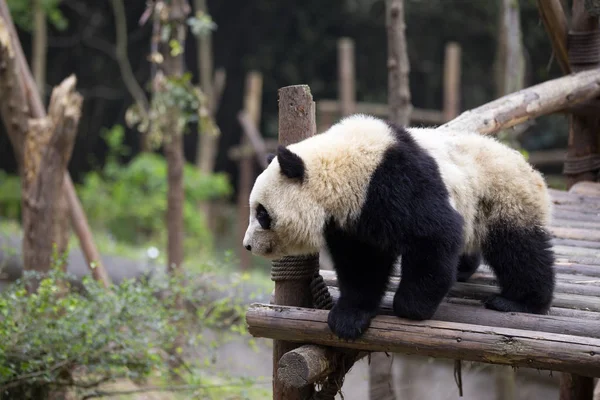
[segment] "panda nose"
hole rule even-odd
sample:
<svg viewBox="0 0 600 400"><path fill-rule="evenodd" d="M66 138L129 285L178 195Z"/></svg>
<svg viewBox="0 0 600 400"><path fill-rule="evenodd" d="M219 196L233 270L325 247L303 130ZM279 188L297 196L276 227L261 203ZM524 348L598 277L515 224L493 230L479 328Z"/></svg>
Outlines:
<svg viewBox="0 0 600 400"><path fill-rule="evenodd" d="M251 251L251 245L247 244L249 245L245 245L245 248L249 251Z"/></svg>

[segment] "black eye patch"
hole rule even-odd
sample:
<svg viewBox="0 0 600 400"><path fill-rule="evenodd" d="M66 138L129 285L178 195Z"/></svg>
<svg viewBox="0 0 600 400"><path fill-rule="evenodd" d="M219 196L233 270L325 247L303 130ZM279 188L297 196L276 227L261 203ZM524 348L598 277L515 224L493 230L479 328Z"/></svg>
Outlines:
<svg viewBox="0 0 600 400"><path fill-rule="evenodd" d="M266 230L270 229L271 225L271 218L269 214L262 204L259 204L256 209L256 217L258 221L262 228Z"/></svg>

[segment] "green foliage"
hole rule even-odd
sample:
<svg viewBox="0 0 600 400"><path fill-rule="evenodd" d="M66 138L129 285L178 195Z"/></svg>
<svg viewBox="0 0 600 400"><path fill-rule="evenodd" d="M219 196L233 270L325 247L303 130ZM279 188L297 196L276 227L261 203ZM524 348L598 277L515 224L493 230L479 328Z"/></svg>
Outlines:
<svg viewBox="0 0 600 400"><path fill-rule="evenodd" d="M125 165L120 165L118 160L120 155L127 154L128 149L122 144L124 133L122 126L117 126L103 134L104 138L110 149L109 155L102 171L89 173L85 176L83 184L77 189L87 215L94 227L107 229L117 240L132 244L138 244L155 240L162 244L166 243L166 234L164 217L167 205L167 164L162 156L152 153L140 153ZM201 201L228 196L231 192L231 187L226 175L221 174L204 175L193 165L187 163L184 167L184 191L185 195L184 218L187 248L208 250L212 245L212 239L198 205Z"/></svg>
<svg viewBox="0 0 600 400"><path fill-rule="evenodd" d="M137 379L146 376L163 362L158 351L166 347L173 341L176 331L169 319L170 313L167 302L161 302L155 297L151 286L126 281L110 293L89 277L83 280L86 295L71 292L63 293L60 285L65 276L56 269L43 278L36 293L28 295L23 280L14 285L0 296L0 335L3 339L0 345L0 389L24 390L20 395L37 394L52 383L61 386L89 386L119 376ZM76 377L65 373L76 366L84 369L84 377Z"/></svg>
<svg viewBox="0 0 600 400"><path fill-rule="evenodd" d="M137 126L138 131L146 133L149 144L154 148L158 148L163 142L167 133L173 132L178 133L185 133L189 123L198 122L202 131L215 136L220 134L219 128L211 117L207 107L207 100L201 89L191 83L192 75L189 71L180 76L172 76L159 79L159 88L153 94L148 115L141 113L136 103L130 106L126 113L126 121L129 127ZM173 54L182 52L183 48L177 40L170 40L169 45Z"/></svg>
<svg viewBox="0 0 600 400"><path fill-rule="evenodd" d="M30 32L33 28L33 1L24 0L8 0L8 6L15 23L22 29ZM41 2L41 6L47 17L51 25L57 29L63 31L68 27L68 21L59 9L60 0L38 0Z"/></svg>
<svg viewBox="0 0 600 400"><path fill-rule="evenodd" d="M10 175L4 171L0 170L0 216L16 220L20 220L21 214L21 186L19 177L14 175Z"/></svg>
<svg viewBox="0 0 600 400"><path fill-rule="evenodd" d="M84 278L82 291L68 291L68 276L57 268L44 275L30 273L0 294L0 398L30 398L43 399L50 389L63 386L85 392L101 383L121 378L139 381L153 374L167 374L169 353L178 332L185 335L187 345L197 346L200 354L212 354L212 350L228 338L229 333L244 332L243 307L234 300L240 297L237 292L243 277L235 276L225 284L217 285L212 271L214 267L206 265L201 272L193 275L184 272L179 276L139 282L128 280L107 290L88 276ZM186 370L203 370L202 376L212 363L200 358L197 363L189 362L183 355ZM24 282L33 275L41 280L36 293L28 294ZM213 340L191 332L199 329L211 329L219 332ZM182 299L187 308L177 307L177 298ZM177 349L176 354L185 354L184 349Z"/></svg>
<svg viewBox="0 0 600 400"><path fill-rule="evenodd" d="M210 15L200 10L198 10L195 15L187 19L187 23L190 27L191 32L196 36L204 36L213 31L217 29L217 24L213 21Z"/></svg>

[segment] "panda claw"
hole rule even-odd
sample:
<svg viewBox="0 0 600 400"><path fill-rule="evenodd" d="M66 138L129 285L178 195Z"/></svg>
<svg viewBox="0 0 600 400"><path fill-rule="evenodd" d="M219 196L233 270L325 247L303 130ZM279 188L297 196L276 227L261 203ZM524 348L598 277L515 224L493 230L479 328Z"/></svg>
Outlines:
<svg viewBox="0 0 600 400"><path fill-rule="evenodd" d="M336 304L329 313L328 318L328 325L331 331L339 338L343 340L355 340L362 336L368 328L375 313L359 309L340 306Z"/></svg>

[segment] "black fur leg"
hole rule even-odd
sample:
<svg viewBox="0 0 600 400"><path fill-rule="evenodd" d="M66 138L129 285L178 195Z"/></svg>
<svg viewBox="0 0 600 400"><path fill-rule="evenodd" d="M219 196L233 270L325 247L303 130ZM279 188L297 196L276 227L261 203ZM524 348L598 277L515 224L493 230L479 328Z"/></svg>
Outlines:
<svg viewBox="0 0 600 400"><path fill-rule="evenodd" d="M349 340L354 340L360 337L368 328L372 319L376 314L377 308L368 310L358 307L354 307L344 302L338 301L328 315L328 325L332 332L336 334L340 339Z"/></svg>
<svg viewBox="0 0 600 400"><path fill-rule="evenodd" d="M483 256L494 271L501 289L501 293L488 299L485 303L486 307L497 311L542 314L546 313L551 305L555 283L554 256L551 246L551 238L547 231L538 227L518 228L503 226L498 226L491 229L483 247Z"/></svg>
<svg viewBox="0 0 600 400"><path fill-rule="evenodd" d="M393 306L394 314L399 317L415 320L422 320L429 319L433 316L439 305L450 289L456 278L456 271L459 259L459 251L457 246L450 246L437 240L430 240L412 244L402 258L402 275L400 284L394 297Z"/></svg>
<svg viewBox="0 0 600 400"><path fill-rule="evenodd" d="M384 252L372 246L353 238L331 224L326 230L327 245L336 271L340 292L340 297L337 303L330 312L328 318L328 325L332 332L340 338L347 340L354 340L360 337L368 328L372 319L376 314L382 297L385 291L394 262L396 258L393 254Z"/></svg>
<svg viewBox="0 0 600 400"><path fill-rule="evenodd" d="M457 281L460 282L466 282L475 272L481 263L481 253L475 253L473 254L465 254L461 255L458 266Z"/></svg>

